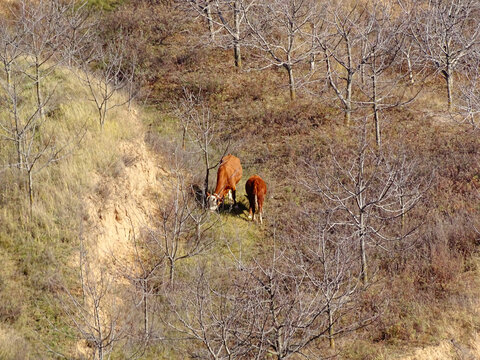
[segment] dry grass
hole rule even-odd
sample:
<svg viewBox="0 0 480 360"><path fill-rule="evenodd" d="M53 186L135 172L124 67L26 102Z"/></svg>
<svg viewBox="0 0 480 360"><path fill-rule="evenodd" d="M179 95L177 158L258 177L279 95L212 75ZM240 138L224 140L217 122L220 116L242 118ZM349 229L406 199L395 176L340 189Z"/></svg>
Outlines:
<svg viewBox="0 0 480 360"><path fill-rule="evenodd" d="M478 218L480 210L477 203L480 156L478 137L467 129L447 121L442 112L445 108L444 84L438 79L431 79L426 89L411 107L392 110L384 114L384 138L393 151L404 150L418 159L422 173L435 173L435 180L427 197L412 214L423 224L418 233L418 244L405 256L406 264L399 269L389 263L390 255L378 255L378 281L369 294L382 309L382 318L372 326L337 341L340 357L347 359L436 359L480 357L478 341L480 325L478 320L480 291L477 235L472 229L472 219ZM318 161L322 164L332 148L341 157L356 144L353 130L342 126L342 115L332 93L318 87L314 93L299 92L297 102L290 102L285 85L285 73L280 69L244 72L232 69L231 52L195 45L187 32L178 32L157 50L163 59L150 69L154 102L157 112L149 112L146 121L150 126L149 143L160 152L172 149L180 134L178 123L171 110L182 95L182 86L202 95L219 124L216 158L230 142L230 151L241 158L245 179L255 172L265 178L269 187L264 229L245 220L244 181L238 185L242 206L238 212L221 214L222 224L217 235L220 240L203 261L219 266L231 253L251 256L268 251L273 220L295 211L305 200L296 181L303 161ZM90 217L96 216L95 211L105 210L106 220L95 223L100 228L107 223L111 237L119 231L125 239L129 230L117 219L127 207L118 199L128 191L110 186L132 185L124 180L134 162L123 146L142 135L143 128L133 125L134 119L123 107L112 112L103 132L99 129L94 108L88 100L88 94L66 70L59 69L49 85L60 84L50 109L52 130L56 132L59 143L69 142L73 134L85 126L86 132L82 140L64 160L40 173L33 220L29 222L22 178L12 172L0 174L0 245L5 254L5 270L1 278L0 299L7 299L0 308L0 358L33 358L39 337L63 349L72 347L69 329L50 333L51 324L61 327L58 310L51 302L58 269L70 260L85 213L83 198L91 194ZM152 358L181 358L174 349L159 347L149 349ZM192 154L191 169L194 178L201 179L204 170ZM178 271L187 277L191 263L187 261ZM7 338L18 344L18 353L7 347ZM23 306L11 295L23 293ZM188 24L189 29L201 29L202 24ZM247 54L243 63L256 65ZM318 348L323 351L327 345L322 343ZM74 269L66 268L67 276Z"/></svg>
<svg viewBox="0 0 480 360"><path fill-rule="evenodd" d="M392 110L382 114L385 141L392 151L404 151L419 160L421 174L435 174L430 192L411 216L423 224L418 233L418 246L406 255L407 262L404 269L396 272L384 264L379 276L379 286L384 289L380 303L386 305L380 322L339 342L341 357L348 359L393 359L412 352L417 348L427 347L432 360L438 356L459 356L451 340L473 353L476 347L473 339L477 336L474 299L480 295L480 284L473 286L472 281L478 274L474 258L478 248L478 235L473 231L472 224L480 209L476 205L480 157L478 137L467 129L449 120L445 113L446 101L443 79L431 78L425 89L411 106ZM201 92L212 110L213 116L222 122L220 145L230 141L235 154L241 158L245 178L254 173L265 174L267 181L275 190L267 202L272 212L291 211L291 203L301 204L295 179L299 165L304 160L322 160L332 148L340 157L344 151L355 145L352 131L342 126L342 114L337 110L338 105L329 92L317 96L300 92L296 103L290 102L285 93L283 72L279 70L268 70L264 72L239 72L232 70L229 52L197 48L189 54L197 61L183 62L181 67L163 69L169 73L167 84L158 84L158 89L170 89L169 96L180 98L182 85L187 85L195 92ZM234 224L232 238L240 238L249 231L237 225L238 219L228 219L229 223ZM159 119L155 127L172 123ZM199 63L209 65L191 72ZM200 172L201 168L191 169ZM388 262L388 255L383 261Z"/></svg>

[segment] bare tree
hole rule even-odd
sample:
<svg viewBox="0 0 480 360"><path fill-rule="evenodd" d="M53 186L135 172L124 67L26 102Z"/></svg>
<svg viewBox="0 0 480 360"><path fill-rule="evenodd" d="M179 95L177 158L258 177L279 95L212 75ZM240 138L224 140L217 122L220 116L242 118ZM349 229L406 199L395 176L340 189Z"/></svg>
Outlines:
<svg viewBox="0 0 480 360"><path fill-rule="evenodd" d="M161 211L160 220L155 227L148 230L147 246L160 255L156 258L164 258L168 265L169 283L173 285L175 273L176 265L179 261L193 257L207 250L214 243L214 238L209 234L211 230L215 225L216 221L212 218L213 214L197 204L196 200L192 194L190 187L185 182L185 176L180 168L175 168L173 172L174 177L165 190L166 194L170 194L168 201L165 206Z"/></svg>
<svg viewBox="0 0 480 360"><path fill-rule="evenodd" d="M91 38L94 31L95 19L87 7L88 3L86 0L77 4L77 1L71 0L68 6L59 19L62 23L59 26L65 29L62 33L60 44L58 51L65 60L65 64L70 67L76 63L76 59L78 59L83 52L88 52L89 40Z"/></svg>
<svg viewBox="0 0 480 360"><path fill-rule="evenodd" d="M231 278L226 280L223 275L210 271L204 266L200 266L196 269L195 276L186 279L177 287L176 292L167 294L170 316L166 318L167 325L187 338L203 345L203 349L196 345L191 355L197 358L207 358L216 360L227 359L261 359L264 354L263 346L258 347L252 346L255 334L249 329L240 328L241 322L247 319L252 320L256 314L255 309L246 305L240 294L246 287L245 283L235 285ZM233 268L228 269L232 277L238 275Z"/></svg>
<svg viewBox="0 0 480 360"><path fill-rule="evenodd" d="M47 117L40 117L41 110L50 99L51 93L39 104L32 105L28 100L31 95L32 81L25 73L23 57L9 63L8 77L1 84L4 91L2 97L6 114L0 120L0 137L15 145L16 160L9 163L26 174L26 186L30 207L30 214L33 210L34 194L34 176L45 168L58 161L67 154L66 149L73 145L76 141L70 141L60 144L52 129L46 126Z"/></svg>
<svg viewBox="0 0 480 360"><path fill-rule="evenodd" d="M15 71L18 73L16 67L18 59L24 55L23 39L24 35L22 29L17 22L9 20L2 16L0 28L0 57L2 64L2 69L1 86L3 90L2 99L3 109L11 107L12 111L10 113L13 115L9 120L5 116L0 124L2 131L1 135L4 140L13 142L15 144L16 156L16 167L22 168L22 153L21 148L22 126L19 122L19 117L15 115L15 111L17 99L17 89L12 87L12 72Z"/></svg>
<svg viewBox="0 0 480 360"><path fill-rule="evenodd" d="M102 130L106 121L108 112L115 107L121 106L129 102L129 100L121 101L115 101L113 97L126 87L128 82L128 75L124 72L125 50L123 39L120 35L117 39L104 39L105 43L98 38L92 39L90 52L83 54L80 60L81 75L79 77L86 85L90 91L91 100L94 102L98 115L99 124Z"/></svg>
<svg viewBox="0 0 480 360"><path fill-rule="evenodd" d="M123 295L121 291L121 286L118 281L119 279L108 273L104 267L98 263L93 254L85 249L82 240L80 249L79 264L79 277L80 287L78 291L69 289L63 284L64 293L59 299L60 305L70 321L73 328L82 340L86 341L89 347L93 349L93 354L89 354L90 358L100 360L109 358L112 351L120 342L126 338L129 332L130 322L128 318L129 311L124 311L127 304L123 303Z"/></svg>
<svg viewBox="0 0 480 360"><path fill-rule="evenodd" d="M252 41L249 42L249 46L258 52L264 62L262 69L273 67L282 67L288 72L290 99L295 100L297 85L295 79L294 70L296 66L309 60L313 51L311 33L312 23L317 23L316 12L317 2L305 0L270 0L256 3L246 9L245 20L252 35Z"/></svg>
<svg viewBox="0 0 480 360"><path fill-rule="evenodd" d="M368 324L375 319L378 314L376 310L362 317L352 318L348 321L343 321L344 317L354 312L358 306L358 299L366 288L361 286L358 280L355 276L357 263L355 244L351 240L349 234L344 233L337 223L331 219L331 209L323 210L319 209L317 204L307 204L301 210L301 214L296 220L298 224L298 229L292 233L292 229L288 229L286 240L292 247L294 251L287 256L292 267L296 266L306 275L312 287L318 291L318 300L322 305L322 324L324 331L321 337L328 338L330 348L335 349L335 338L347 332L353 331ZM311 329L312 334L319 329ZM303 235L298 237L299 232Z"/></svg>
<svg viewBox="0 0 480 360"><path fill-rule="evenodd" d="M406 95L408 88L408 80L413 81L411 45L407 50L407 58L408 68L406 72L397 70L405 44L406 38L405 34L408 22L398 19L394 15L395 9L390 4L376 3L366 8L368 18L367 22L368 26L364 33L364 39L362 47L364 62L362 66L362 75L368 74L369 81L362 80L359 84L359 88L368 100L357 101L358 105L370 107L374 122L376 144L379 148L382 142L380 114L385 110L406 105L415 99L422 87L412 94Z"/></svg>
<svg viewBox="0 0 480 360"><path fill-rule="evenodd" d="M371 88L370 97L375 127L375 135L377 147L381 145L381 135L379 114L383 103L387 102L385 98L395 89L399 82L390 83L390 89L378 89L382 85L380 77L394 62L400 48L403 46L402 41L397 41L400 34L398 26L391 21L392 15L388 7L380 5L374 7L369 11L372 18L372 33L367 36L367 46L369 49L369 55L368 66L370 70L371 80Z"/></svg>
<svg viewBox="0 0 480 360"><path fill-rule="evenodd" d="M476 51L471 58L470 65L465 67L464 75L464 80L458 95L458 112L460 116L460 121L471 125L474 129L478 129L480 126L480 87L479 80L480 72L479 68L480 62L480 54Z"/></svg>
<svg viewBox="0 0 480 360"><path fill-rule="evenodd" d="M217 136L220 131L218 122L214 118L208 106L202 99L186 89L184 89L184 97L177 107L176 114L179 119L182 126L182 147L185 151L187 140L194 145L193 151L200 153L204 164L205 174L202 192L202 202L204 207L206 207L206 201L209 184L210 171L216 168L220 162L222 157L221 155L218 162L212 163L211 157L213 152L218 152L221 148L222 144ZM228 143L223 151L223 156L228 152L229 145Z"/></svg>
<svg viewBox="0 0 480 360"><path fill-rule="evenodd" d="M326 78L329 85L333 90L336 96L341 102L344 113L346 125L350 125L354 103L353 94L353 88L355 80L359 71L363 70L367 61L371 56L371 48L365 47L365 41L373 30L373 19L368 16L368 12L365 4L356 1L350 9L340 4L332 3L325 13L325 23L324 30L316 32L317 43L323 54L326 67Z"/></svg>
<svg viewBox="0 0 480 360"><path fill-rule="evenodd" d="M454 102L453 97L454 75L457 68L462 65L462 62L480 42L480 25L478 18L480 6L477 0L456 0L452 1L440 0L428 0L423 2L421 7L418 3L413 7L414 11L411 32L417 44L418 48L422 51L425 61L431 65L435 71L440 73L445 80L447 89L448 108L451 112Z"/></svg>
<svg viewBox="0 0 480 360"><path fill-rule="evenodd" d="M364 290L355 274L357 263L355 246L349 237L336 230L336 224L330 222L328 213L306 208L299 217L285 228L273 246L264 251L265 255L246 259L232 250L232 259L222 259L217 266L228 270L224 274L208 270L215 267L202 265L198 268L196 276L183 278L176 288L176 292L167 295L171 315L166 315L168 325L190 339L203 345L204 351L196 350L192 356L213 359L262 359L266 357L285 359L295 354L307 355L311 345L322 339L327 339L334 348L334 338L368 324L377 316L375 311L359 317L349 317L349 321L344 321L346 314L353 314L358 307L359 294ZM319 353L315 351L313 356L318 357Z"/></svg>
<svg viewBox="0 0 480 360"><path fill-rule="evenodd" d="M124 49L122 41L112 41L105 44L97 44L91 57L86 59L82 64L82 68L83 80L90 90L91 99L94 103L98 113L98 119L101 129L104 127L108 112L115 107L123 105L125 102L118 103L113 101L112 97L126 86L126 82L122 81L123 76L122 71L124 56Z"/></svg>
<svg viewBox="0 0 480 360"><path fill-rule="evenodd" d="M207 22L210 40L213 41L215 40L215 35L217 31L215 30L214 21L212 13L212 2L215 0L180 0L181 5L184 2L189 4L192 9L193 6L194 11L204 17Z"/></svg>
<svg viewBox="0 0 480 360"><path fill-rule="evenodd" d="M143 332L145 343L147 343L152 339L158 339L160 336L156 330L155 321L154 299L157 293L156 289L163 281L163 270L165 266L165 257L163 253L157 249L150 246L139 237L134 236L133 240L135 249L134 264L125 264L122 269L123 275L133 284L136 297L135 304L141 304L141 310L143 318Z"/></svg>
<svg viewBox="0 0 480 360"><path fill-rule="evenodd" d="M36 99L39 110L39 114L43 119L44 115L44 107L47 102L43 100L43 82L63 59L57 53L61 45L61 40L64 34L67 29L62 26L64 15L69 6L75 6L72 4L65 4L58 0L51 1L41 0L37 2L22 0L20 4L21 10L17 20L23 27L25 40L26 52L30 55L24 59L32 65L24 72L34 81Z"/></svg>
<svg viewBox="0 0 480 360"><path fill-rule="evenodd" d="M52 4L48 5L41 3L32 5L21 2L21 11L19 16L15 13L11 20L2 17L2 28L0 32L0 58L2 62L2 72L0 76L0 99L3 108L3 112L0 118L0 138L14 145L15 160L9 160L7 165L16 167L26 175L25 187L27 191L30 207L30 211L32 215L35 192L34 178L36 174L67 155L69 151L82 137L82 129L70 139L61 139L52 127L48 117L43 114L44 109L55 92L55 88L47 90L40 86L41 81L52 72L57 64L53 59L53 46L50 42L58 41L59 29L51 30L48 22L57 20L62 12ZM39 19L31 18L35 15L39 15ZM30 59L34 59L33 66Z"/></svg>
<svg viewBox="0 0 480 360"><path fill-rule="evenodd" d="M6 92L10 92L11 77L12 67L15 63L17 59L25 54L24 45L24 41L25 34L22 28L18 24L17 22L10 20L2 16L0 20L0 60L2 64L3 71L5 78L5 83L4 87Z"/></svg>
<svg viewBox="0 0 480 360"><path fill-rule="evenodd" d="M131 236L129 240L133 245L133 256L126 260L118 257L112 252L113 263L117 265L116 270L120 277L127 280L131 285L132 308L131 312L139 310L143 319L138 319L137 324L139 323L141 328L139 336L135 337L135 328L131 329L130 337L134 337L134 341L141 344L137 352L142 352L150 342L157 340L162 339L161 329L159 329L157 323L156 302L155 300L158 296L158 290L164 282L165 256L165 252L158 248L148 241L149 237L149 228L143 229L138 233L135 232L135 227L131 223Z"/></svg>
<svg viewBox="0 0 480 360"><path fill-rule="evenodd" d="M341 307L353 300L353 295L357 287L346 285L345 281L349 271L343 272L351 263L335 263L339 272L335 278L329 278L329 273L322 274L322 265L319 258L308 256L302 251L296 253L280 248L273 251L270 261L262 264L258 260L254 266L243 265L243 270L249 277L252 285L247 294L248 309L255 309L255 319L250 318L248 322L241 324L247 328L251 327L254 335L252 339L254 348L263 348L266 354L270 354L277 359L285 359L294 354L304 353L308 350L308 346L317 340L330 338L333 344L333 337L341 333L340 326L335 332L334 325L338 319ZM338 291L334 293L327 290L337 287ZM323 265L328 268L330 264L324 260ZM351 323L352 329L358 325Z"/></svg>
<svg viewBox="0 0 480 360"><path fill-rule="evenodd" d="M159 326L165 315L164 291L176 295L178 281L182 281L182 274L177 281L176 273L179 263L205 253L214 244L215 238L212 230L217 223L217 218L198 203L193 195L190 187L186 184L187 180L186 170L181 169L177 163L171 171L172 176L166 183L163 192L168 195L168 199L162 200L159 211L159 217L151 218L151 225L145 225L140 234L133 234L134 254L133 261L124 262L120 259L115 262L119 264L120 273L133 285L134 295L134 303L139 307L143 318L141 340L144 348L150 342L164 339L163 329ZM174 154L174 161L179 161Z"/></svg>
<svg viewBox="0 0 480 360"><path fill-rule="evenodd" d="M240 47L240 43L242 39L241 28L244 21L245 12L253 3L253 1L247 2L248 1L234 0L232 4L231 0L221 2L216 0L216 12L220 20L222 25L232 40L232 44L234 51L234 58L235 66L239 68L242 66L242 60ZM223 8L232 13L231 20L227 18L225 12L221 9Z"/></svg>
<svg viewBox="0 0 480 360"><path fill-rule="evenodd" d="M213 26L216 25L217 29L215 32L221 36L215 39L216 43L220 46L228 49L233 48L234 54L234 63L237 68L242 68L241 43L243 42L246 31L245 26L245 14L255 2L255 0L211 0L202 4L197 1L189 1L198 14L206 18L209 24L210 32L213 35Z"/></svg>
<svg viewBox="0 0 480 360"><path fill-rule="evenodd" d="M321 169L316 166L309 166L310 176L301 181L309 191L320 196L325 202L332 213L331 218L333 222L359 246L360 269L359 276L365 284L368 280L368 248L378 248L389 252L392 244L399 248L410 246L408 241L416 228L416 223L406 227L405 219L406 215L419 201L428 187L430 183L419 174L414 162L403 156L389 154L385 147L380 151L372 151L366 135L366 127L364 122L356 149L350 151L347 157L338 158L335 154L331 154L332 170Z"/></svg>

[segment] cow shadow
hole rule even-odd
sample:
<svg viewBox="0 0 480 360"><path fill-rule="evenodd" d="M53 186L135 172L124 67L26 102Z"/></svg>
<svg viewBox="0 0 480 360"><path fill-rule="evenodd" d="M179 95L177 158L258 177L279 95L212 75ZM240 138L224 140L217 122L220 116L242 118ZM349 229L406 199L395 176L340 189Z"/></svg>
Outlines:
<svg viewBox="0 0 480 360"><path fill-rule="evenodd" d="M195 200L199 205L203 205L205 202L205 200L203 190L198 184L192 184L191 187L191 193Z"/></svg>
<svg viewBox="0 0 480 360"><path fill-rule="evenodd" d="M233 216L237 216L237 217L241 215L246 211L248 211L248 207L243 202L237 201L236 205L234 206L230 203L224 203L220 206L218 211L221 214Z"/></svg>

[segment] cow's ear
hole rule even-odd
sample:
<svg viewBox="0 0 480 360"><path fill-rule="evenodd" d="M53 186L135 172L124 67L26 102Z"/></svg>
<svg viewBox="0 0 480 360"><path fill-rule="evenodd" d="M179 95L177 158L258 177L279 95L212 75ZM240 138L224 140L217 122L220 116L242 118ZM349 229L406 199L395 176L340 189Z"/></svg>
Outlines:
<svg viewBox="0 0 480 360"><path fill-rule="evenodd" d="M212 195L208 192L206 193L207 197L211 196Z"/></svg>

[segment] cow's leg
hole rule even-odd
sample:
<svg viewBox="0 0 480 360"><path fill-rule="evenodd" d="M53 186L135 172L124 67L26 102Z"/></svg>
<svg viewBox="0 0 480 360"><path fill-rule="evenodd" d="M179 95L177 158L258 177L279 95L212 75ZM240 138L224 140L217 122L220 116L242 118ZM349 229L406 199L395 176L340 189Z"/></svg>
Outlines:
<svg viewBox="0 0 480 360"><path fill-rule="evenodd" d="M230 202L229 209L230 212L235 204L235 190L231 189L228 193L229 199L233 200L233 205L232 202Z"/></svg>
<svg viewBox="0 0 480 360"><path fill-rule="evenodd" d="M252 217L252 221L255 222L256 205L256 203L255 198L254 196L253 202L251 206L253 215Z"/></svg>
<svg viewBox="0 0 480 360"><path fill-rule="evenodd" d="M262 220L263 210L263 196L259 196L258 199L258 209L260 221L261 224L263 224L263 218Z"/></svg>

